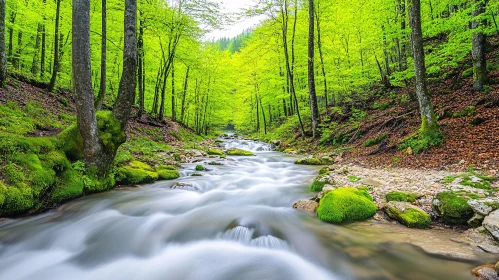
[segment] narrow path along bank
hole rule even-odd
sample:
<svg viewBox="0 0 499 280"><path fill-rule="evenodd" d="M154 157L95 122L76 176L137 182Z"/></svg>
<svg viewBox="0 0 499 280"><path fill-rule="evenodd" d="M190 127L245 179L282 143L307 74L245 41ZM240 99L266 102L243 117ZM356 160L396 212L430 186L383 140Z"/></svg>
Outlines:
<svg viewBox="0 0 499 280"><path fill-rule="evenodd" d="M406 244L401 237L409 232L403 227L383 222L388 227L378 227L379 222L374 220L338 226L324 223L312 215L291 208L294 202L312 196L308 189L321 167L293 164L301 157L272 151L264 143L241 140L229 140L221 144L224 150L235 148L251 151L255 156L228 156L224 159L218 156L186 164L180 170L180 178L172 181L162 181L132 189L115 190L70 202L55 210L38 216L0 221L0 265L5 268L0 271L0 279L165 279L311 279L415 279L450 279L470 279L469 269L486 262L480 255L476 261L462 258L446 258L426 253L417 247ZM434 243L442 243L435 236Z"/></svg>

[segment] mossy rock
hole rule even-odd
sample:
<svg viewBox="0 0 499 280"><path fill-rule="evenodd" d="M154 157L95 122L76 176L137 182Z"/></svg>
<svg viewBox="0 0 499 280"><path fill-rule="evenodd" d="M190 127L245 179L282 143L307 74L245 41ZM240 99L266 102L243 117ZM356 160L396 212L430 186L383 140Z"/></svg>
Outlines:
<svg viewBox="0 0 499 280"><path fill-rule="evenodd" d="M158 180L159 176L157 172L155 172L153 168L146 164L142 162L137 161L133 161L127 166L121 167L117 169L116 175L116 179L119 184L126 185L135 185L140 184L151 183Z"/></svg>
<svg viewBox="0 0 499 280"><path fill-rule="evenodd" d="M426 228L430 226L431 222L430 216L425 212L421 209L407 202L391 201L385 206L385 210L389 217L400 222L408 227L415 228Z"/></svg>
<svg viewBox="0 0 499 280"><path fill-rule="evenodd" d="M329 175L330 173L329 167L324 167L320 169L319 174L320 175Z"/></svg>
<svg viewBox="0 0 499 280"><path fill-rule="evenodd" d="M52 194L51 198L53 202L60 203L72 199L79 197L83 194L84 186L84 179L82 175L78 172L73 169L67 169L62 175Z"/></svg>
<svg viewBox="0 0 499 280"><path fill-rule="evenodd" d="M417 195L414 194L409 192L402 192L394 191L386 194L386 199L388 202L393 201L406 202L410 202L412 203L416 201L417 199Z"/></svg>
<svg viewBox="0 0 499 280"><path fill-rule="evenodd" d="M432 204L433 208L437 213L444 221L448 223L455 224L466 225L468 220L472 217L474 213L471 207L469 206L468 201L470 198L474 198L475 196L464 193L465 194L460 194L453 192L450 191L438 193L434 200Z"/></svg>
<svg viewBox="0 0 499 280"><path fill-rule="evenodd" d="M207 155L213 155L220 156L220 158L225 158L226 156L226 155L223 151L215 149L209 149L207 153L209 154Z"/></svg>
<svg viewBox="0 0 499 280"><path fill-rule="evenodd" d="M204 171L207 169L202 165L196 165L195 170L198 171Z"/></svg>
<svg viewBox="0 0 499 280"><path fill-rule="evenodd" d="M176 179L180 177L180 173L179 172L175 167L171 166L162 165L155 168L160 180L172 180Z"/></svg>
<svg viewBox="0 0 499 280"><path fill-rule="evenodd" d="M341 188L329 192L321 199L319 207L317 210L318 217L323 221L331 223L339 224L344 222L359 221L365 220L375 215L377 208L371 196L366 191L353 188Z"/></svg>
<svg viewBox="0 0 499 280"><path fill-rule="evenodd" d="M193 173L191 176L195 177L199 177L204 176L202 174L198 173Z"/></svg>
<svg viewBox="0 0 499 280"><path fill-rule="evenodd" d="M306 158L302 159L296 160L294 164L305 165L325 165L326 163L322 162L324 161L318 158Z"/></svg>
<svg viewBox="0 0 499 280"><path fill-rule="evenodd" d="M226 154L232 156L255 156L251 151L243 150L244 149L231 148L226 151Z"/></svg>

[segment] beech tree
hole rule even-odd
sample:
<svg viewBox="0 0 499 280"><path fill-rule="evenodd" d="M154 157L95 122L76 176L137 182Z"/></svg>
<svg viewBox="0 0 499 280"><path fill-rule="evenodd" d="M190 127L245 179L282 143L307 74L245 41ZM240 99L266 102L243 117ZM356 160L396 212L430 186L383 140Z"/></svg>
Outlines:
<svg viewBox="0 0 499 280"><path fill-rule="evenodd" d="M434 113L427 87L426 75L425 56L424 52L422 31L421 22L421 17L420 0L409 0L409 16L410 26L412 30L411 34L412 48L414 60L414 65L416 89L416 93L419 105L420 112L422 120L422 130L434 130L438 129L437 120Z"/></svg>
<svg viewBox="0 0 499 280"><path fill-rule="evenodd" d="M73 15L72 32L73 40L72 47L73 77L74 91L77 113L77 129L83 143L83 155L88 168L95 171L100 178L107 175L119 147L125 140L124 131L130 117L131 107L134 103L136 80L135 76L137 63L136 56L137 51L136 34L136 0L125 0L123 70L118 96L112 114L107 113L100 116L102 121L106 123L103 128L98 126L94 103L94 97L92 87L90 57L90 0L73 0L72 15ZM110 134L109 139L99 139L100 133Z"/></svg>
<svg viewBox="0 0 499 280"><path fill-rule="evenodd" d="M315 16L314 5L314 0L309 0L309 26L308 49L308 79L309 95L311 111L312 122L313 136L314 138L318 136L319 113L316 94L315 80L315 76L314 55L315 50L314 27Z"/></svg>

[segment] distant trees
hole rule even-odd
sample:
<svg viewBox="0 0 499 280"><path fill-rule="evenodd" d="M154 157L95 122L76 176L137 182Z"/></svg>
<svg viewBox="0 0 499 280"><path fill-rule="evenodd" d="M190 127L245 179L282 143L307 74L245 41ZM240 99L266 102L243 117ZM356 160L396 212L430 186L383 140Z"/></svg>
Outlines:
<svg viewBox="0 0 499 280"><path fill-rule="evenodd" d="M57 77L57 75L59 71L60 64L59 60L60 50L60 38L59 33L60 23L59 25L60 17L60 8L61 0L56 0L56 14L55 18L54 46L54 54L52 74L49 85L48 90L52 92L55 88Z"/></svg>
<svg viewBox="0 0 499 280"><path fill-rule="evenodd" d="M7 62L5 44L5 25L6 5L6 1L4 0L0 0L0 87L5 87L7 71Z"/></svg>

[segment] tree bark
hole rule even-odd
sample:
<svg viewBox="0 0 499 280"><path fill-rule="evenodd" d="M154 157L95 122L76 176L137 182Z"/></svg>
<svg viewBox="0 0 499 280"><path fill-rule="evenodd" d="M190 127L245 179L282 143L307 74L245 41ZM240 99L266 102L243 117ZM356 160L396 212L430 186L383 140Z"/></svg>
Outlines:
<svg viewBox="0 0 499 280"><path fill-rule="evenodd" d="M59 45L58 41L59 37L59 29L60 23L59 25L60 15L60 4L61 0L56 0L56 15L55 24L54 45L54 59L53 64L52 75L48 89L48 91L52 92L55 88L56 81L57 77L57 74L59 70Z"/></svg>
<svg viewBox="0 0 499 280"><path fill-rule="evenodd" d="M185 119L185 108L186 110L185 104L187 93L188 87L188 83L190 68L188 65L185 78L184 83L182 100L181 105L181 123L184 123Z"/></svg>
<svg viewBox="0 0 499 280"><path fill-rule="evenodd" d="M143 39L144 27L144 21L142 17L142 13L139 13L140 16L139 25L138 50L138 77L139 99L139 105L138 116L141 117L144 111L144 102L145 86L144 63L144 43Z"/></svg>
<svg viewBox="0 0 499 280"><path fill-rule="evenodd" d="M13 61L13 35L14 31L13 26L14 25L17 13L15 11L11 11L9 20L11 25L9 28L9 42L8 53L8 57L9 61Z"/></svg>
<svg viewBox="0 0 499 280"><path fill-rule="evenodd" d="M409 6L410 25L412 30L411 34L415 73L416 83L416 93L419 105L422 122L422 130L431 129L438 129L437 119L436 119L428 92L427 87L426 74L425 59L423 41L421 23L420 0L408 0Z"/></svg>
<svg viewBox="0 0 499 280"><path fill-rule="evenodd" d="M101 17L101 58L100 86L98 95L95 106L97 110L101 109L105 98L107 86L106 81L107 77L106 76L107 69L107 9L106 0L102 0Z"/></svg>
<svg viewBox="0 0 499 280"><path fill-rule="evenodd" d="M31 70L31 72L33 75L37 75L38 73L38 66L39 52L41 41L41 34L43 30L42 28L42 24L40 23L39 22L37 29L36 39L35 46L35 52L33 58Z"/></svg>
<svg viewBox="0 0 499 280"><path fill-rule="evenodd" d="M473 13L474 20L472 22L472 27L475 31L472 36L472 54L473 60L474 82L473 87L475 91L483 91L484 87L487 82L486 54L486 36L481 29L485 24L484 20L478 19L474 19L485 13L486 0L473 0L473 3L475 6Z"/></svg>
<svg viewBox="0 0 499 280"><path fill-rule="evenodd" d="M315 41L314 37L315 33L314 22L314 18L315 14L314 9L314 0L309 0L309 26L308 49L308 82L309 94L312 122L313 134L313 138L319 137L318 136L319 113L318 109L316 93L315 82L315 68L314 64L315 48Z"/></svg>
<svg viewBox="0 0 499 280"><path fill-rule="evenodd" d="M175 97L175 69L173 61L172 63L172 68L171 72L172 84L171 98L172 104L171 102L172 110L172 121L176 122L176 118Z"/></svg>
<svg viewBox="0 0 499 280"><path fill-rule="evenodd" d="M18 70L20 70L21 66L21 62L22 46L22 40L23 34L22 30L20 30L18 31L17 44L17 48L16 53L13 60L13 67Z"/></svg>
<svg viewBox="0 0 499 280"><path fill-rule="evenodd" d="M6 83L7 69L7 62L5 46L5 27L6 5L6 0L0 0L0 87L4 88Z"/></svg>
<svg viewBox="0 0 499 280"><path fill-rule="evenodd" d="M125 129L131 114L131 109L135 99L136 85L137 57L136 25L137 11L137 5L136 0L125 0L124 41L123 64L123 70L119 88L118 95L113 111L114 115L121 123L123 129Z"/></svg>
<svg viewBox="0 0 499 280"><path fill-rule="evenodd" d="M76 104L78 131L83 141L83 152L87 166L98 166L98 158L101 151L101 147L99 142L96 116L94 108L94 98L92 88L90 54L90 0L73 0L72 13L72 60L73 88Z"/></svg>
<svg viewBox="0 0 499 280"><path fill-rule="evenodd" d="M45 67L46 47L46 26L45 28L46 19L45 15L44 15L42 27L41 42L41 47L40 66L40 77L43 78L45 73ZM45 9L46 0L43 0L43 5Z"/></svg>
<svg viewBox="0 0 499 280"><path fill-rule="evenodd" d="M324 93L325 103L326 112L329 114L328 93L327 79L324 60L323 52L322 47L321 32L319 11L316 11L317 36L317 45L318 47L321 66L321 71L323 78ZM321 9L320 8L320 0L318 0L317 10Z"/></svg>

